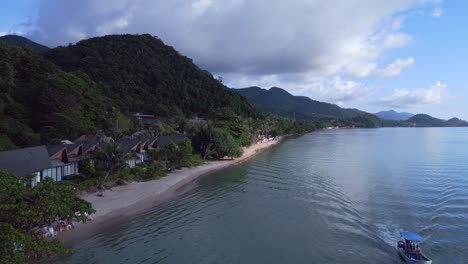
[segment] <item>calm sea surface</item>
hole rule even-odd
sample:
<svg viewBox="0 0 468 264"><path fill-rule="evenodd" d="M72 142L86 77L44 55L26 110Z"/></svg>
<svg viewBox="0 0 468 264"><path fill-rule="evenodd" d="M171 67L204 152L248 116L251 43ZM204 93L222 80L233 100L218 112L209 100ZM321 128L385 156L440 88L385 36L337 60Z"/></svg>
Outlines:
<svg viewBox="0 0 468 264"><path fill-rule="evenodd" d="M387 128L381 129L330 130L287 139L281 144L247 162L210 175L198 181L196 187L178 199L128 221L78 244L73 255L59 260L60 263L282 263L402 263L394 248L400 230L418 231L425 239L421 248L437 263L468 263L468 128Z"/></svg>

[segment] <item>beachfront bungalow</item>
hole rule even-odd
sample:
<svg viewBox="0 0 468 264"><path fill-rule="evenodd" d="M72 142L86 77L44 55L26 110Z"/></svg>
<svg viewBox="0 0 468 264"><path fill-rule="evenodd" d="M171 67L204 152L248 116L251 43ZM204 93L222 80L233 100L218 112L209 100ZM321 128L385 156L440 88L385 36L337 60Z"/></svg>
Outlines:
<svg viewBox="0 0 468 264"><path fill-rule="evenodd" d="M157 137L149 137L148 139L147 137L145 144L143 145L144 155L144 161L147 162L151 161L152 159L152 157L150 153L151 151L156 150L157 146Z"/></svg>
<svg viewBox="0 0 468 264"><path fill-rule="evenodd" d="M31 183L33 187L37 185L43 178L43 171L51 167L51 164L46 146L39 146L35 147L32 147L0 152L0 169L2 169L20 176L32 175L32 181Z"/></svg>
<svg viewBox="0 0 468 264"><path fill-rule="evenodd" d="M100 145L99 142L100 142L98 138L93 136L88 136L84 135L86 136L81 136L81 137L75 140L73 144L80 144L84 147L82 148L83 152L83 155L85 155L90 152L94 151L99 150Z"/></svg>
<svg viewBox="0 0 468 264"><path fill-rule="evenodd" d="M128 139L118 142L122 147L126 153L131 153L135 155L130 158L126 161L126 162L130 168L134 167L138 164L140 164L144 162L144 156L142 153L143 146L146 141L142 141L141 139Z"/></svg>
<svg viewBox="0 0 468 264"><path fill-rule="evenodd" d="M61 181L65 178L68 178L78 174L78 163L83 157L83 148L82 144L69 144L65 145L50 145L46 146L52 167L43 170L43 177L49 177L56 181Z"/></svg>

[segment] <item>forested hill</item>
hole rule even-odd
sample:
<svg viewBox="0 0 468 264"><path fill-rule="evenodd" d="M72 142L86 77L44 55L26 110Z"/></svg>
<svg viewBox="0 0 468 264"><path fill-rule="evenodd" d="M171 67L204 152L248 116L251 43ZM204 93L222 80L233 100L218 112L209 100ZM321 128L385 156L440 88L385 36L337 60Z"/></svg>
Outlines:
<svg viewBox="0 0 468 264"><path fill-rule="evenodd" d="M270 112L284 117L300 119L313 119L322 117L329 118L351 118L366 114L365 112L355 109L345 109L333 104L316 101L304 96L294 96L281 88L273 87L268 90L257 87L248 87L250 88L234 89L234 90L245 96L252 101L259 111L266 112Z"/></svg>
<svg viewBox="0 0 468 264"><path fill-rule="evenodd" d="M166 45L159 39L147 34L142 35L113 35L88 39L66 47L60 47L50 50L47 54L48 58L69 72L80 71L84 72L105 88L104 92L123 112L142 112L163 115L182 113L188 116L205 116L214 109L222 107L227 107L239 114L249 116L256 114L255 109L246 98L224 86L209 73L196 66L191 59L182 55L172 47Z"/></svg>
<svg viewBox="0 0 468 264"><path fill-rule="evenodd" d="M0 150L36 145L42 142L49 142L54 139L72 138L85 133L91 133L97 130L99 125L102 125L105 119L107 107L109 103L102 94L102 88L83 73L66 73L39 54L27 49L9 47L0 42Z"/></svg>
<svg viewBox="0 0 468 264"><path fill-rule="evenodd" d="M6 44L11 47L17 47L26 48L36 52L44 52L50 49L46 46L42 45L32 41L24 37L16 35L6 35L0 37L0 42L2 42Z"/></svg>
<svg viewBox="0 0 468 264"><path fill-rule="evenodd" d="M452 118L448 120L444 120L436 118L433 117L426 114L418 114L405 121L407 122L414 126L423 127L459 127L463 126L464 127L468 126L468 122L457 118Z"/></svg>

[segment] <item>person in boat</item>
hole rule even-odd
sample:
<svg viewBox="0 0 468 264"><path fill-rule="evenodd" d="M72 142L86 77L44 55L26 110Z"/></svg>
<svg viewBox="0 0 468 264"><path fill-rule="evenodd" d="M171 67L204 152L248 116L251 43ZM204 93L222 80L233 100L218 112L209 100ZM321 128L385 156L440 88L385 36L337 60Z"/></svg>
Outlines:
<svg viewBox="0 0 468 264"><path fill-rule="evenodd" d="M416 255L416 259L419 260L421 257L421 251L419 245L420 244L416 244L415 249L415 251L414 251Z"/></svg>

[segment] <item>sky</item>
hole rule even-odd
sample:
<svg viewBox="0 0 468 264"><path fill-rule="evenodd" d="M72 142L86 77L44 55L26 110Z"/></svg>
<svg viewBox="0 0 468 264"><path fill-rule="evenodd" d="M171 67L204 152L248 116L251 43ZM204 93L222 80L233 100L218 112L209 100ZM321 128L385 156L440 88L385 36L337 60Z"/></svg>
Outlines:
<svg viewBox="0 0 468 264"><path fill-rule="evenodd" d="M225 84L234 88L257 86L264 88L280 87L295 95L300 95L350 108L357 108L370 112L392 109L416 113L426 113L436 117L447 119L456 116L468 121L468 90L465 86L468 82L468 75L465 71L468 60L467 1L455 0L292 0L101 0L3 0L0 10L0 34L19 34L51 47L73 43L90 37L122 33L140 34L147 33L157 36L183 54L191 58L200 67L222 77Z"/></svg>

